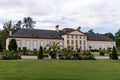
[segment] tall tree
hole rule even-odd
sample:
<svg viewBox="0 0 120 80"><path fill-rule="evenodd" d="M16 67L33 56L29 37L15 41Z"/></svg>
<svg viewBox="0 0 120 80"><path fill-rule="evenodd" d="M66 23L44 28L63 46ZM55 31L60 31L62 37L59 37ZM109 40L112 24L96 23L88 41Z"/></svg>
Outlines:
<svg viewBox="0 0 120 80"><path fill-rule="evenodd" d="M93 29L89 29L91 30L88 30L88 33L94 34L94 33Z"/></svg>
<svg viewBox="0 0 120 80"><path fill-rule="evenodd" d="M105 35L109 37L111 39L115 40L115 37L112 33L108 32L110 33L105 33Z"/></svg>
<svg viewBox="0 0 120 80"><path fill-rule="evenodd" d="M17 44L15 39L11 39L8 46L10 52L11 51L17 51Z"/></svg>
<svg viewBox="0 0 120 80"><path fill-rule="evenodd" d="M34 20L30 17L25 17L23 21L23 27L31 29L36 25L33 25L37 22L33 21Z"/></svg>
<svg viewBox="0 0 120 80"><path fill-rule="evenodd" d="M120 28L115 34L116 45L119 49L120 47Z"/></svg>
<svg viewBox="0 0 120 80"><path fill-rule="evenodd" d="M11 19L10 21L4 23L3 28L7 34L8 36L9 34L9 33L13 26L12 23Z"/></svg>

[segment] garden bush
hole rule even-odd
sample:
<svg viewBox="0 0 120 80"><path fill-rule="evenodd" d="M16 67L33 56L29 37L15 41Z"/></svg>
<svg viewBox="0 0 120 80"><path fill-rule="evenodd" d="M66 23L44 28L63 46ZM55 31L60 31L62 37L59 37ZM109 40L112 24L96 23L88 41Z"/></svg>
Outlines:
<svg viewBox="0 0 120 80"><path fill-rule="evenodd" d="M118 60L118 56L115 46L114 46L112 50L112 52L109 57L111 58L109 59Z"/></svg>
<svg viewBox="0 0 120 80"><path fill-rule="evenodd" d="M43 48L44 47L40 46L38 55L38 59L43 59Z"/></svg>
<svg viewBox="0 0 120 80"><path fill-rule="evenodd" d="M13 51L3 51L5 52L0 53L0 59L3 60L10 60L21 59L20 53L19 55L17 52Z"/></svg>

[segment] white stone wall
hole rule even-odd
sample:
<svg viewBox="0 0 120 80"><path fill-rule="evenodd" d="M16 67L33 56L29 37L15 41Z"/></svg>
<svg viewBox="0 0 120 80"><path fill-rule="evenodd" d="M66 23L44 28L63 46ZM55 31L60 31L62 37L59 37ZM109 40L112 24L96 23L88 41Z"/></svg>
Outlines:
<svg viewBox="0 0 120 80"><path fill-rule="evenodd" d="M116 43L113 41L87 41L88 47L88 49L89 51L89 47L90 45L92 49L98 49L99 51L100 48L104 49L105 48L106 49L110 47L113 48L113 46L116 46Z"/></svg>
<svg viewBox="0 0 120 80"><path fill-rule="evenodd" d="M60 42L61 46L63 46L63 40L55 39L39 39L25 38L13 38L17 40L15 41L21 41L21 48L24 47L26 47L26 41L29 41L30 42L29 46L31 51L32 50L34 49L33 46L35 44L33 44L35 40L37 43L37 49L38 51L41 44L39 43L42 41L44 41L44 45L45 47L48 43L49 42ZM7 38L6 43L6 48L8 51L8 48L9 42L11 38Z"/></svg>

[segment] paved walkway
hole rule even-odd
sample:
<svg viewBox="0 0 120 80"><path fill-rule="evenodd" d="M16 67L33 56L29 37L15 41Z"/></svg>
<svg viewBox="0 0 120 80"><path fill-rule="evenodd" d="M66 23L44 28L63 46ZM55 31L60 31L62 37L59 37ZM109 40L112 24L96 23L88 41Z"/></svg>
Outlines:
<svg viewBox="0 0 120 80"><path fill-rule="evenodd" d="M22 59L37 59L37 56L22 56ZM95 56L96 59L109 59L109 57L107 56ZM119 58L120 60L120 55Z"/></svg>

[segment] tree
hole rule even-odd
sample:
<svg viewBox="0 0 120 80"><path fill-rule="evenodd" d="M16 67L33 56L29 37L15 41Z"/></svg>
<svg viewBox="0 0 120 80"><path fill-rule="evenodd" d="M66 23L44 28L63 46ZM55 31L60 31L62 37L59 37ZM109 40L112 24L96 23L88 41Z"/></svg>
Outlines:
<svg viewBox="0 0 120 80"><path fill-rule="evenodd" d="M52 59L56 59L56 53L59 48L60 48L59 43L60 42L52 42L46 46L50 47L49 48L51 52L50 53Z"/></svg>
<svg viewBox="0 0 120 80"><path fill-rule="evenodd" d="M105 33L105 35L111 39L115 40L115 37L112 33L108 32L110 33Z"/></svg>
<svg viewBox="0 0 120 80"><path fill-rule="evenodd" d="M6 42L6 40L9 35L10 30L12 30L12 25L13 27L12 21L8 21L4 23L3 26L3 30L0 31L0 41L3 48L5 48Z"/></svg>
<svg viewBox="0 0 120 80"><path fill-rule="evenodd" d="M115 39L117 48L120 48L120 28L115 34Z"/></svg>
<svg viewBox="0 0 120 80"><path fill-rule="evenodd" d="M15 39L11 39L8 46L9 51L17 51L17 44Z"/></svg>
<svg viewBox="0 0 120 80"><path fill-rule="evenodd" d="M94 34L94 33L93 29L90 29L89 31L88 29L88 33L93 34Z"/></svg>
<svg viewBox="0 0 120 80"><path fill-rule="evenodd" d="M11 19L10 21L4 23L3 28L7 34L8 37L10 30L12 30L12 25L13 27Z"/></svg>
<svg viewBox="0 0 120 80"><path fill-rule="evenodd" d="M118 60L118 57L117 52L115 46L114 46L112 50L112 55L111 53L110 58L114 60Z"/></svg>
<svg viewBox="0 0 120 80"><path fill-rule="evenodd" d="M44 47L40 46L38 55L38 59L43 59L43 48Z"/></svg>
<svg viewBox="0 0 120 80"><path fill-rule="evenodd" d="M31 29L36 25L33 25L37 22L33 21L34 20L30 17L25 17L23 21L23 27Z"/></svg>

